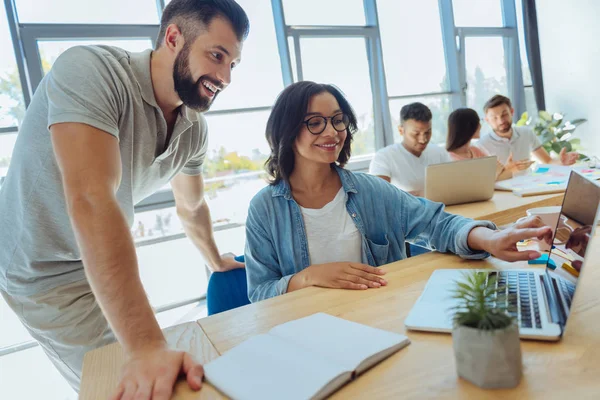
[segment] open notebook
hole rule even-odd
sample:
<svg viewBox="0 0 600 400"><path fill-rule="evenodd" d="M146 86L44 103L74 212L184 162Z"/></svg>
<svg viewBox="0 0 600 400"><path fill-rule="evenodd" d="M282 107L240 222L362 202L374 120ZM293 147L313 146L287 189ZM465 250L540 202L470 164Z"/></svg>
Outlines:
<svg viewBox="0 0 600 400"><path fill-rule="evenodd" d="M318 399L325 398L358 375L410 343L406 336L370 327L322 313L317 313L310 316L279 325L271 329L268 333L252 337L215 360L204 366L206 379L226 395L234 399Z"/></svg>

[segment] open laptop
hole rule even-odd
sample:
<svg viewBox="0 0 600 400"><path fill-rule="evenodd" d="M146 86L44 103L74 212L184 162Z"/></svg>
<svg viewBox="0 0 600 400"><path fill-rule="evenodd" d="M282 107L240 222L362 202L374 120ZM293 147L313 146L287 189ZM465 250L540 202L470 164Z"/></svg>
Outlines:
<svg viewBox="0 0 600 400"><path fill-rule="evenodd" d="M573 171L570 176L559 219L545 270L538 269L480 270L496 278L496 285L511 297L516 310L511 314L517 318L521 338L553 341L560 339L565 327L577 286L578 278L583 270L588 241L592 238L600 216L600 186ZM452 316L450 308L457 304L457 300L451 298L456 281L464 280L464 273L473 270L449 269L435 270L421 295L405 320L405 325L408 329L435 332L452 332Z"/></svg>
<svg viewBox="0 0 600 400"><path fill-rule="evenodd" d="M443 203L449 205L465 203L488 200L493 196L496 174L497 156L486 157L431 165L426 167L424 197L430 200Z"/></svg>

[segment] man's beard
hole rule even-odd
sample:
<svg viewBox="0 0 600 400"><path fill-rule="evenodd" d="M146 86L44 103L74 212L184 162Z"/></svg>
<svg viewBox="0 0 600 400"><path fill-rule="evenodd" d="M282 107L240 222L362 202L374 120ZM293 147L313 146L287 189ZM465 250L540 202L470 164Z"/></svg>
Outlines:
<svg viewBox="0 0 600 400"><path fill-rule="evenodd" d="M216 88L222 88L221 84L208 77L204 76L200 77L197 81L194 81L189 70L189 54L190 48L186 44L176 57L173 69L173 73L174 87L179 97L185 106L198 112L204 112L209 109L220 90L217 91L211 99L201 94L201 81L206 80L213 84Z"/></svg>
<svg viewBox="0 0 600 400"><path fill-rule="evenodd" d="M509 123L505 128L503 127L498 127L498 133L503 134L507 134L511 129L512 127Z"/></svg>

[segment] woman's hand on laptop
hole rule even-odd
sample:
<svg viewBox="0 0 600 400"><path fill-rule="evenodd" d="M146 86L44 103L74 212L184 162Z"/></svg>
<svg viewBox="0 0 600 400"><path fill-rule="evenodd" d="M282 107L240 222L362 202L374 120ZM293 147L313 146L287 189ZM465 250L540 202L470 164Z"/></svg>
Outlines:
<svg viewBox="0 0 600 400"><path fill-rule="evenodd" d="M549 227L544 222L539 216L535 215L536 216L531 216L519 219L512 227L518 229L536 228ZM550 226L550 231L543 236L536 239L545 241L548 245L552 245L553 235L552 231Z"/></svg>
<svg viewBox="0 0 600 400"><path fill-rule="evenodd" d="M529 226L525 223L521 224L522 228L514 226L500 231L494 231L484 227L476 227L469 233L468 240L469 247L474 250L482 250L487 252L500 259L511 262L529 260L537 258L541 256L541 252L528 250L524 251L519 251L516 244L520 241L530 239L547 240L551 241L552 235L552 230L549 226L535 227L539 222L531 220L529 223L534 226Z"/></svg>
<svg viewBox="0 0 600 400"><path fill-rule="evenodd" d="M333 263L319 264L311 265L299 274L306 273L307 283L311 286L316 286L332 288L339 288L361 290L372 288L378 288L388 283L380 276L385 274L385 270L359 263L343 262L335 262Z"/></svg>

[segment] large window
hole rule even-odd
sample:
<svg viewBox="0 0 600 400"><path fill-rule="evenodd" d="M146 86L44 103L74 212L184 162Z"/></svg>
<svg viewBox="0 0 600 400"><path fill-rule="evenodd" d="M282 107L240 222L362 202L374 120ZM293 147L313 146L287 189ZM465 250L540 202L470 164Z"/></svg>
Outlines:
<svg viewBox="0 0 600 400"><path fill-rule="evenodd" d="M401 142L402 138L397 131L401 107L412 102L421 102L429 107L433 113L432 128L432 142L437 143L445 141L447 117L452 110L450 95L451 91L445 58L439 5L437 0L422 0L417 2L410 0L378 0L379 21L386 74L386 81L395 143Z"/></svg>
<svg viewBox="0 0 600 400"><path fill-rule="evenodd" d="M503 27L503 22L501 4L501 0L452 0L454 17L456 26L473 27Z"/></svg>
<svg viewBox="0 0 600 400"><path fill-rule="evenodd" d="M122 0L83 1L71 0L55 0L51 1L29 0L15 0L20 23L94 24L157 24L159 20L156 1L150 0L127 0L126 7Z"/></svg>
<svg viewBox="0 0 600 400"><path fill-rule="evenodd" d="M301 38L300 44L302 59L302 68L304 80L310 80L318 82L331 83L339 87L346 96L356 113L358 124L358 131L353 138L352 149L352 154L356 156L374 153L375 149L375 131L373 116L373 100L371 84L369 78L369 68L365 40L361 38ZM352 54L352 62L348 62L348 58L340 55Z"/></svg>
<svg viewBox="0 0 600 400"><path fill-rule="evenodd" d="M340 25L344 26L361 25L365 25L365 17L363 0L329 0L325 1L319 0L283 0L286 23L290 25L321 26L333 26Z"/></svg>
<svg viewBox="0 0 600 400"><path fill-rule="evenodd" d="M105 45L119 47L132 52L139 52L152 47L152 41L148 38L146 39L125 39L103 40L88 40L84 39L72 40L41 40L37 42L41 61L42 68L45 75L49 71L59 55L68 49L75 46L96 45Z"/></svg>

